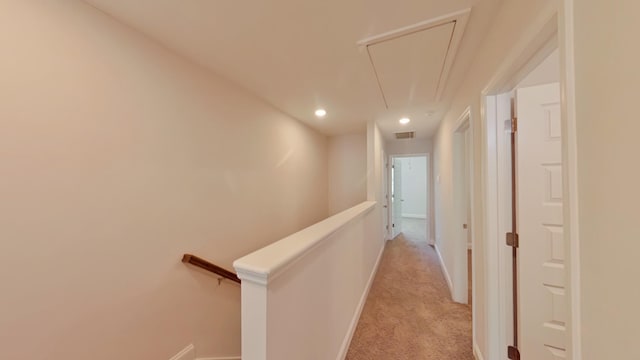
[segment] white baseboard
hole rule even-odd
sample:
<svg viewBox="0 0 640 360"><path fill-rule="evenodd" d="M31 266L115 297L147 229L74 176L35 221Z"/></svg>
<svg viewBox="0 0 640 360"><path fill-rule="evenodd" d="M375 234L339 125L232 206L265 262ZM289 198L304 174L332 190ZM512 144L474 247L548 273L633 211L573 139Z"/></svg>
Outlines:
<svg viewBox="0 0 640 360"><path fill-rule="evenodd" d="M383 244L365 289L357 306L356 311L349 326L347 333L340 348L337 358L337 360L343 360L346 358L350 344L356 329L370 290L382 258L385 248L385 244Z"/></svg>
<svg viewBox="0 0 640 360"><path fill-rule="evenodd" d="M195 360L195 349L193 344L189 344L187 347L182 350L177 354L170 359L171 360Z"/></svg>
<svg viewBox="0 0 640 360"><path fill-rule="evenodd" d="M427 218L426 214L419 214L407 213L403 213L402 216L404 218L410 218L421 219L425 219Z"/></svg>
<svg viewBox="0 0 640 360"><path fill-rule="evenodd" d="M169 360L241 360L241 356L221 357L216 357L196 358L195 349L194 345L190 344Z"/></svg>
<svg viewBox="0 0 640 360"><path fill-rule="evenodd" d="M476 360L484 360L484 358L481 351L480 350L478 345L474 340L473 345L473 354Z"/></svg>
<svg viewBox="0 0 640 360"><path fill-rule="evenodd" d="M440 262L441 268L445 277L447 284L449 288L450 294L453 298L453 286L451 278L447 270L446 266L439 249L437 245L435 243L434 247L437 254Z"/></svg>

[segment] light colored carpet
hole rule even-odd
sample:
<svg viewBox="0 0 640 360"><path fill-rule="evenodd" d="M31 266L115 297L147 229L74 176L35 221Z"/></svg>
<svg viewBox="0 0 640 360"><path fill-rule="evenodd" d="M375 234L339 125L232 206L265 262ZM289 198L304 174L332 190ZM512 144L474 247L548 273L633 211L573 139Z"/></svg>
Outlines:
<svg viewBox="0 0 640 360"><path fill-rule="evenodd" d="M471 311L468 305L457 304L452 301L434 249L423 241L416 241L402 234L394 240L388 242L379 268L347 355L346 360L425 360L429 359L450 360L473 360L471 328Z"/></svg>

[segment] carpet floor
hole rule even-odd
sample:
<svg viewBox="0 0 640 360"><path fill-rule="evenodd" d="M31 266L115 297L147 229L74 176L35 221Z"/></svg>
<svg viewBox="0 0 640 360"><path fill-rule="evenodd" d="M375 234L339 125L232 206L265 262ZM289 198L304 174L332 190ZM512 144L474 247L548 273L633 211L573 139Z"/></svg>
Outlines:
<svg viewBox="0 0 640 360"><path fill-rule="evenodd" d="M346 360L426 360L430 359L449 360L472 360L471 310L469 306L452 302L435 250L422 239L416 239L400 234L395 240L387 242L384 254L347 355Z"/></svg>

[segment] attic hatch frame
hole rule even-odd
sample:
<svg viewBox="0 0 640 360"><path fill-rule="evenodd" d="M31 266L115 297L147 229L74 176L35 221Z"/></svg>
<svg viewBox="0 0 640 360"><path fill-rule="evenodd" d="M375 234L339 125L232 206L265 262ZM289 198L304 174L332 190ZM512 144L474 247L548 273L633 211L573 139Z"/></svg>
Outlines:
<svg viewBox="0 0 640 360"><path fill-rule="evenodd" d="M451 36L442 66L436 90L435 102L440 101L451 69L465 30L471 10L471 8L467 8L462 10L444 15L383 33L362 39L356 43L359 48L365 48L386 109L389 109L389 105L383 90L369 47L384 42L410 35L444 25L453 23L454 24Z"/></svg>

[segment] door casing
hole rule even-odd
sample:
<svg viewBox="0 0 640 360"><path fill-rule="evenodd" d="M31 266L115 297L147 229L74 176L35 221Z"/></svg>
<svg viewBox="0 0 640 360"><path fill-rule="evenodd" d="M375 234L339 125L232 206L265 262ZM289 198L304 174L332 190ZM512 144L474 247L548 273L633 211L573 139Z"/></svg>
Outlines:
<svg viewBox="0 0 640 360"><path fill-rule="evenodd" d="M562 173L565 198L563 202L565 225L564 242L567 265L568 319L567 328L570 335L567 359L581 360L580 313L580 273L577 194L578 190L577 175L577 142L575 110L575 71L573 29L573 0L565 0L560 4L550 4L547 10L540 13L521 38L519 43L502 62L497 72L487 84L481 94L482 99L480 112L482 128L482 166L480 172L484 178L480 196L483 204L483 233L485 251L484 258L486 294L484 316L487 321L486 328L480 331L486 331L488 340L486 358L503 358L508 344L505 314L505 292L503 266L505 260L500 255L499 246L504 245L504 234L500 234L498 226L499 214L495 205L499 201L497 139L495 135L498 124L496 109L497 95L511 89L543 59L548 55L550 39L557 38L555 46L560 49L561 63L560 68L563 158L564 167ZM478 350L476 332L474 308L474 352Z"/></svg>
<svg viewBox="0 0 640 360"><path fill-rule="evenodd" d="M455 126L453 135L454 143L453 166L454 170L454 214L457 230L454 242L454 268L451 274L451 285L452 299L459 303L468 303L468 265L467 256L469 237L473 248L474 240L475 215L473 211L468 215L468 209L474 207L474 175L474 159L473 134L474 130L470 108L467 108L459 118ZM472 279L476 278L475 273L472 265ZM463 224L467 224L467 228L463 228ZM476 292L473 288L472 294Z"/></svg>
<svg viewBox="0 0 640 360"><path fill-rule="evenodd" d="M396 158L426 157L427 166L426 167L427 174L426 179L427 193L427 205L426 207L427 211L426 232L427 242L433 246L433 241L430 237L433 218L432 209L431 205L433 204L432 191L431 157L429 153L410 153L412 154L392 155L388 155L388 166L386 170L386 175L389 180L387 184L387 188L386 190L389 195L389 203L387 216L389 220L389 240L393 239L393 231L392 227L393 219L393 211L391 201L391 176L393 170L392 165Z"/></svg>

